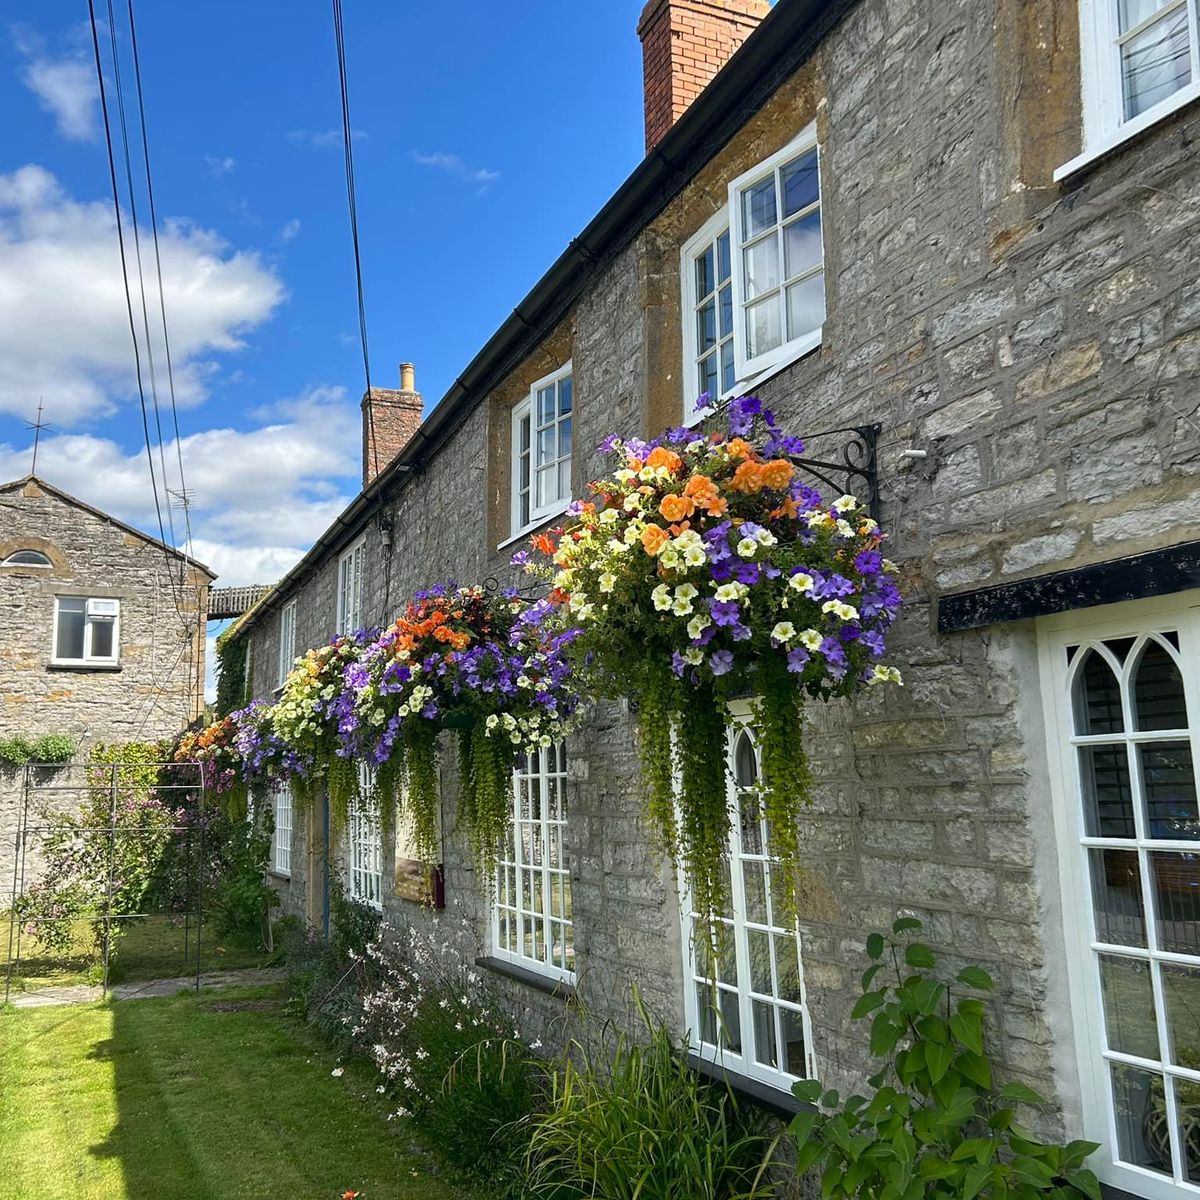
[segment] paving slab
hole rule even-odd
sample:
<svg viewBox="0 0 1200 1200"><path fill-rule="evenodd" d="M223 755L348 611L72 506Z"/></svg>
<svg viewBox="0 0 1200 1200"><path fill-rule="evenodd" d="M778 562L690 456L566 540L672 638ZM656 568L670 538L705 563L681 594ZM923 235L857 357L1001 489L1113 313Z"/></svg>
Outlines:
<svg viewBox="0 0 1200 1200"><path fill-rule="evenodd" d="M10 1000L15 1008L38 1008L51 1006L92 1003L104 998L104 991L99 985L68 985L12 993ZM109 988L109 995L114 1001L169 996L196 988L196 979L194 975L116 984ZM216 989L239 986L263 986L282 981L287 973L281 968L246 968L201 973L199 984L201 989Z"/></svg>

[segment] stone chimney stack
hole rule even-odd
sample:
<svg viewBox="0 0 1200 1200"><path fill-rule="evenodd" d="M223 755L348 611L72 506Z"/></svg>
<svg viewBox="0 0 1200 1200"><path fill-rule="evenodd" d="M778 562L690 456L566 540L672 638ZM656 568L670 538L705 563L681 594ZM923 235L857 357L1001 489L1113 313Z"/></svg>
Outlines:
<svg viewBox="0 0 1200 1200"><path fill-rule="evenodd" d="M372 388L362 399L363 488L367 486L386 468L409 441L422 423L423 404L421 395L415 390L415 376L413 364L404 362L400 366L400 389Z"/></svg>
<svg viewBox="0 0 1200 1200"><path fill-rule="evenodd" d="M646 145L649 153L770 11L768 0L648 0L637 29L643 45Z"/></svg>

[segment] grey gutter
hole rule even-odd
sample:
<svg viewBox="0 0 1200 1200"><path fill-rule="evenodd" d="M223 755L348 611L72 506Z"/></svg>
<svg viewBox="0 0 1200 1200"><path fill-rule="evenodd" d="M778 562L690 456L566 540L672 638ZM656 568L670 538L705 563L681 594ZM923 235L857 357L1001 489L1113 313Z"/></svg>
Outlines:
<svg viewBox="0 0 1200 1200"><path fill-rule="evenodd" d="M622 252L802 64L858 0L780 0L714 79L500 326L427 417L412 439L331 525L255 611L269 609L312 571L326 550L336 550L363 527L361 519L391 485L416 472L435 455L482 400L563 318L583 291L590 277Z"/></svg>

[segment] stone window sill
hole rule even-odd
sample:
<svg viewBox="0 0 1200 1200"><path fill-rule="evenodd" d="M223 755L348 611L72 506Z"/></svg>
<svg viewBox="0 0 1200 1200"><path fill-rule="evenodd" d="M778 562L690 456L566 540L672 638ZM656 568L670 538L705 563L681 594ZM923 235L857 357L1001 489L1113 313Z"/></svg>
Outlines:
<svg viewBox="0 0 1200 1200"><path fill-rule="evenodd" d="M291 882L291 872L285 872L273 869L269 869L266 873L268 877L284 882Z"/></svg>
<svg viewBox="0 0 1200 1200"><path fill-rule="evenodd" d="M122 671L122 666L119 662L110 664L61 662L51 661L46 664L46 670L63 672L98 673L118 673Z"/></svg>
<svg viewBox="0 0 1200 1200"><path fill-rule="evenodd" d="M475 965L496 974L515 980L552 997L570 1003L576 999L576 989L572 984L564 980L548 976L505 960L490 956L482 956L475 959Z"/></svg>
<svg viewBox="0 0 1200 1200"><path fill-rule="evenodd" d="M787 1121L801 1111L813 1111L813 1106L799 1100L793 1095L762 1082L729 1070L720 1064L693 1053L688 1054L688 1064L698 1074L711 1081L725 1085L740 1099L753 1104L781 1120Z"/></svg>

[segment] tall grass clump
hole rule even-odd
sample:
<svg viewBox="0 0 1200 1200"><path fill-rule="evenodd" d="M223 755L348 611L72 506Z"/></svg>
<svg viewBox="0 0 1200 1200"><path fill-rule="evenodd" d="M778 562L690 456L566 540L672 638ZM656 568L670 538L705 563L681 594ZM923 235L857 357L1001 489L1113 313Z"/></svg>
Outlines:
<svg viewBox="0 0 1200 1200"><path fill-rule="evenodd" d="M643 1044L620 1034L599 1050L574 1043L552 1078L552 1091L531 1129L528 1188L531 1196L565 1200L586 1197L605 1200L753 1200L775 1195L775 1185L767 1176L774 1145L761 1115L738 1103L728 1087L704 1080L689 1066L684 1049L665 1028L654 1026L643 1011L649 1037Z"/></svg>

